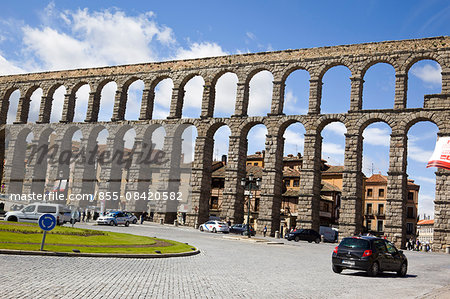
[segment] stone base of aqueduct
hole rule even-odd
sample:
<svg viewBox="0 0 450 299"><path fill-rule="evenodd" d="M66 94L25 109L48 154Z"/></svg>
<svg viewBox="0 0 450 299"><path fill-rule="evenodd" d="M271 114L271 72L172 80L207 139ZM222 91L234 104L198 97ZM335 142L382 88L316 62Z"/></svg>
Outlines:
<svg viewBox="0 0 450 299"><path fill-rule="evenodd" d="M362 133L367 126L375 122L384 122L391 127L385 234L400 247L405 244L406 227L407 173L407 134L410 127L419 121L432 121L439 129L438 136L450 136L450 37L438 37L425 39L396 41L261 53L121 66L16 75L0 77L0 108L3 137L9 135L9 145L6 151L4 145L1 152L6 162L2 170L6 193L43 193L47 185L69 174L68 166L49 164L45 162L27 161L26 137L33 132L32 144L48 146L50 134L56 133L59 150L70 149L73 133L80 129L82 133L81 143L86 149L93 148L99 131L108 129L107 147L114 150L123 148L123 134L132 127L136 132L135 147L142 152L151 141L152 133L161 125L166 130L164 151L171 154L171 163L178 163L181 152L178 142L185 126L194 125L198 134L195 144L195 153L190 182L192 189L190 210L187 214L188 225L208 219L214 139L214 133L222 126L228 126L231 132L222 211L222 216L235 223L242 222L244 217L244 191L239 182L245 175L245 163L247 151L247 133L254 125L263 124L267 127L265 165L262 181L258 229L266 225L271 234L279 229L282 186L283 132L290 125L299 121L305 128L303 166L300 179L301 189L298 206L298 226L319 229L320 169L322 140L321 131L327 124L337 121L343 123L347 129L342 194L339 223L340 236L348 236L360 233L362 228L362 179ZM362 110L362 95L365 72L373 65L380 62L392 65L395 70L395 99L392 109ZM423 108L406 109L408 70L416 61L430 59L439 63L442 69L442 93L425 96ZM329 68L344 64L351 72L350 111L339 114L321 114L322 77ZM441 250L450 243L450 171L438 168L436 175L434 238L434 250ZM304 115L283 115L285 81L289 74L298 69L306 70L310 75L309 112ZM249 83L252 77L262 70L270 71L274 77L271 110L267 116L248 117ZM220 77L227 72L236 74L238 81L234 116L226 118L214 118L215 85ZM194 76L202 76L204 84L200 119L182 118L185 85ZM152 119L156 85L168 77L174 83L169 117L163 120ZM145 83L139 121L125 121L128 88L137 79ZM117 85L113 115L111 122L98 122L102 87L113 80ZM127 191L141 191L149 187L148 171L134 160L129 169ZM112 162L102 168L99 190L120 190L120 167ZM84 122L73 122L77 90L86 83L90 88L87 116ZM93 177L87 177L89 165L75 168L73 192L83 193L92 191ZM66 90L61 123L49 123L55 89L63 85ZM43 90L39 118L36 123L28 122L31 95L38 87ZM6 124L10 96L16 89L21 92L15 123L10 125ZM140 211L144 207L142 202L129 201L130 207ZM162 174L171 177L171 167L167 166ZM173 220L174 213L166 213L166 221Z"/></svg>

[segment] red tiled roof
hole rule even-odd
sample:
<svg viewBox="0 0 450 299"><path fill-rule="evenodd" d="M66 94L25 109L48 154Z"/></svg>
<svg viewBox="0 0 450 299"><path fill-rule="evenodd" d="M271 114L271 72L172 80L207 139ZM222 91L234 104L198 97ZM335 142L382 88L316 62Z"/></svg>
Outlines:
<svg viewBox="0 0 450 299"><path fill-rule="evenodd" d="M434 220L432 219L430 220L419 220L421 221L417 222L417 225L432 225L434 224Z"/></svg>
<svg viewBox="0 0 450 299"><path fill-rule="evenodd" d="M379 174L374 174L366 180L366 183L387 183L387 176L386 176Z"/></svg>
<svg viewBox="0 0 450 299"><path fill-rule="evenodd" d="M326 166L330 167L322 172L328 174L334 173L333 174L335 173L338 174L342 174L344 169L344 166L337 166L328 165Z"/></svg>
<svg viewBox="0 0 450 299"><path fill-rule="evenodd" d="M300 171L299 171L295 169L289 168L285 168L283 171L283 177L300 177Z"/></svg>

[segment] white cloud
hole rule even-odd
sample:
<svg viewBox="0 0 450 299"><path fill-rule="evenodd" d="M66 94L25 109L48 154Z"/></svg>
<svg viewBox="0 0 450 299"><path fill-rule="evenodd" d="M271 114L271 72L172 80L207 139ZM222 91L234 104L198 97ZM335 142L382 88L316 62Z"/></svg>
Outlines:
<svg viewBox="0 0 450 299"><path fill-rule="evenodd" d="M419 203L418 213L423 215L424 213L432 218L434 217L434 195L419 192L419 196L418 205Z"/></svg>
<svg viewBox="0 0 450 299"><path fill-rule="evenodd" d="M226 73L221 76L218 80L216 84L215 97L216 95L215 102L215 116L229 116L234 114L236 97L237 93L237 85L238 79L236 75L232 73Z"/></svg>
<svg viewBox="0 0 450 299"><path fill-rule="evenodd" d="M211 42L203 42L201 43L192 43L189 48L190 49L179 48L176 55L173 59L190 59L207 57L211 57L228 55L228 53L223 50L218 44Z"/></svg>
<svg viewBox="0 0 450 299"><path fill-rule="evenodd" d="M14 74L23 73L26 71L19 67L18 67L13 63L7 60L1 55L0 56L0 75L10 75Z"/></svg>
<svg viewBox="0 0 450 299"><path fill-rule="evenodd" d="M436 179L435 178L420 176L416 176L414 177L416 181L419 181L432 184L434 185L436 183Z"/></svg>
<svg viewBox="0 0 450 299"><path fill-rule="evenodd" d="M261 71L252 78L250 82L250 89L248 111L248 116L263 116L270 112L272 98L273 82L273 76L270 72L266 71Z"/></svg>
<svg viewBox="0 0 450 299"><path fill-rule="evenodd" d="M322 145L322 153L333 154L340 155L344 155L345 151L345 150L341 144L339 144L328 142L324 142Z"/></svg>
<svg viewBox="0 0 450 299"><path fill-rule="evenodd" d="M368 128L363 131L364 142L368 144L389 147L390 145L390 130L388 129L374 128Z"/></svg>
<svg viewBox="0 0 450 299"><path fill-rule="evenodd" d="M408 158L410 158L415 161L423 163L427 163L433 152L434 151L429 151L422 148L415 144L415 142L410 139L408 141Z"/></svg>
<svg viewBox="0 0 450 299"><path fill-rule="evenodd" d="M423 67L419 66L413 67L411 70L412 74L422 80L423 82L428 83L435 85L440 85L441 83L442 78L441 73L441 68L438 64L434 66L434 65L430 64L426 64L422 66Z"/></svg>
<svg viewBox="0 0 450 299"><path fill-rule="evenodd" d="M327 133L329 132L332 133L336 135L343 135L347 132L346 128L344 124L339 122L333 122L329 124L322 130Z"/></svg>

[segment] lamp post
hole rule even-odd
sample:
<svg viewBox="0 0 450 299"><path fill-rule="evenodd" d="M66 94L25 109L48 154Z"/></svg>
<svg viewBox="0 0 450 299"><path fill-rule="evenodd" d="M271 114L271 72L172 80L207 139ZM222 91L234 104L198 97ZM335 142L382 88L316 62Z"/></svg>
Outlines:
<svg viewBox="0 0 450 299"><path fill-rule="evenodd" d="M247 232L248 238L251 238L250 227L250 202L252 198L252 194L253 184L256 184L256 186L260 186L261 179L259 178L255 180L254 181L254 176L251 172L248 177L248 185L247 183L247 179L242 177L241 182L241 186L245 187L248 186L249 194L249 196L247 204ZM256 197L256 190L255 192L255 199Z"/></svg>

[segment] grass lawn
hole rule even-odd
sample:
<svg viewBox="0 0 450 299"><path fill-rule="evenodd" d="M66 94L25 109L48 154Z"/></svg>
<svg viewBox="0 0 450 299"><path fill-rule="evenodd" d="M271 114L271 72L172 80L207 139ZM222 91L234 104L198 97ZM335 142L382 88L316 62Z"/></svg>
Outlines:
<svg viewBox="0 0 450 299"><path fill-rule="evenodd" d="M44 250L48 251L65 252L72 252L72 249L77 249L84 253L118 253L141 254L153 254L159 251L162 253L173 253L188 252L192 251L193 246L174 241L154 238L129 234L108 232L68 227L57 227L53 230L47 233ZM39 250L42 239L42 230L34 223L22 223L0 221L0 249L31 250Z"/></svg>

